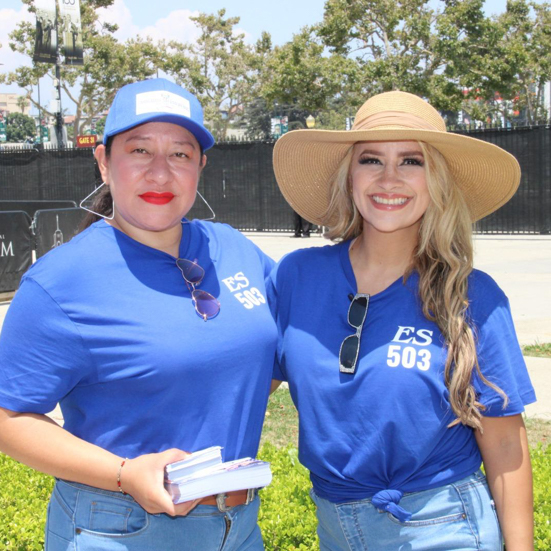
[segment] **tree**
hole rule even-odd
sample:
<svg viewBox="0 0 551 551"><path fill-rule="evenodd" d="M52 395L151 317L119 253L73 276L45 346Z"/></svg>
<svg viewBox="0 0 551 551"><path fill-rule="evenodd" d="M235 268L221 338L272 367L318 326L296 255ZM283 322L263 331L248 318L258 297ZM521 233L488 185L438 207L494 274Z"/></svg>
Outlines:
<svg viewBox="0 0 551 551"><path fill-rule="evenodd" d="M326 0L323 20L318 24L302 30L290 43L275 49L266 66L263 93L268 102L278 101L296 104L318 112L320 124L340 127L340 121L354 112L370 95L391 90L405 90L426 98L437 108L454 118L454 114L463 109L476 119L491 120L507 111L514 102L516 111L525 106L529 122L541 115L543 84L551 78L551 18L549 5L526 0L508 0L506 12L497 18L486 17L483 8L484 0L443 0L435 10L428 0Z"/></svg>
<svg viewBox="0 0 551 551"><path fill-rule="evenodd" d="M128 41L123 45L117 42L113 35L117 28L116 25L100 24L96 9L112 5L115 0L81 0L80 4L84 53L84 64L80 66L61 66L61 86L70 101L74 104L75 114L75 136L96 117L107 110L117 90L125 84L151 76L155 73L159 53L157 47L149 40L136 39ZM32 95L40 78L47 77L53 80L55 76L55 66L51 64L33 62L31 66L22 66L10 73L0 76L0 80L8 84L14 83L25 90L28 98L34 105L50 116L55 115L33 100ZM22 21L10 36L10 48L32 59L35 37L35 25ZM34 0L22 0L32 14L35 10Z"/></svg>
<svg viewBox="0 0 551 551"><path fill-rule="evenodd" d="M270 139L271 129L271 111L265 99L260 97L248 102L245 106L245 110L243 120L246 126L246 138L252 140L265 140Z"/></svg>
<svg viewBox="0 0 551 551"><path fill-rule="evenodd" d="M551 6L547 3L539 4L533 1L521 0L508 0L506 11L497 18L497 22L503 32L503 49L502 58L508 67L510 77L506 83L498 90L503 98L515 111L524 113L524 120L529 124L545 119L546 113L543 103L544 86L551 78Z"/></svg>
<svg viewBox="0 0 551 551"><path fill-rule="evenodd" d="M329 99L340 93L355 76L356 72L356 66L354 61L340 55L324 55L324 45L316 35L314 27L305 27L299 33L294 35L291 41L283 46L277 47L271 52L263 66L261 73L261 79L262 83L261 92L268 105L272 105L276 102L283 105L290 105L309 112L316 112L325 108Z"/></svg>
<svg viewBox="0 0 551 551"><path fill-rule="evenodd" d="M325 7L324 19L317 29L318 35L331 52L355 59L357 63L362 90L368 94L400 89L426 95L430 87L427 78L437 69L438 59L434 56L431 45L433 37L431 30L437 16L425 0L327 0Z"/></svg>
<svg viewBox="0 0 551 551"><path fill-rule="evenodd" d="M27 115L20 113L9 113L6 118L6 131L7 141L15 143L30 140L34 141L36 133L36 127L34 119Z"/></svg>
<svg viewBox="0 0 551 551"><path fill-rule="evenodd" d="M463 98L457 85L449 86L449 80L442 75L444 63L436 48L437 40L433 30L439 13L430 8L427 0L326 0L324 20L294 36L292 41L280 48L276 48L266 66L268 78L264 78L263 96L269 101L293 103L317 113L323 127L341 127L349 116L371 95L390 90L406 90L426 97L442 108L459 107ZM327 110L333 111L335 116L328 117Z"/></svg>
<svg viewBox="0 0 551 551"><path fill-rule="evenodd" d="M473 119L492 122L522 118L529 124L544 118L543 101L543 85L551 78L551 13L549 4L539 4L525 0L508 0L505 12L491 19L484 16L482 8L483 0L448 0L443 16L438 21L438 53L446 62L444 76L457 84L464 96L462 107Z"/></svg>
<svg viewBox="0 0 551 551"><path fill-rule="evenodd" d="M296 105L284 104L277 102L270 104L263 98L257 98L246 105L243 121L246 125L247 130L246 135L248 139L261 139L268 140L272 138L271 118L287 117L288 121L288 131L301 128L306 128L306 118L312 113Z"/></svg>
<svg viewBox="0 0 551 551"><path fill-rule="evenodd" d="M255 87L257 83L258 56L262 56L262 50L270 47L269 35L264 34L255 48L245 43L243 34L236 33L235 27L239 22L239 17L227 17L223 8L216 15L202 14L191 18L200 30L200 37L192 44L173 41L169 43L162 61L162 67L165 72L174 76L177 82L196 95L203 106L206 122L218 140L224 140L229 126L241 116L243 105L255 98Z"/></svg>
<svg viewBox="0 0 551 551"><path fill-rule="evenodd" d="M98 136L103 136L106 122L106 117L104 116L96 122L96 126L95 129Z"/></svg>

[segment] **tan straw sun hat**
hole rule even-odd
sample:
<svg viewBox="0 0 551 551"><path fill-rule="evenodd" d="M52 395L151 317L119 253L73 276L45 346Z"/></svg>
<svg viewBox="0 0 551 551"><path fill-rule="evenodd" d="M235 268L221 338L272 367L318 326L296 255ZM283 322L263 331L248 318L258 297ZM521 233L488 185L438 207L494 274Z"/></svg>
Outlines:
<svg viewBox="0 0 551 551"><path fill-rule="evenodd" d="M283 135L277 142L274 149L274 170L281 192L294 210L304 218L317 224L329 224L323 217L329 205L329 190L337 168L351 146L359 141L399 141L410 140L424 142L433 146L444 156L457 185L462 189L473 221L483 218L507 202L514 194L520 184L520 168L518 162L511 154L492 144L463 135L448 133L443 119L437 111L425 101L413 94L397 91L375 95L366 101L356 114L354 125L350 131L306 130L296 130Z"/></svg>

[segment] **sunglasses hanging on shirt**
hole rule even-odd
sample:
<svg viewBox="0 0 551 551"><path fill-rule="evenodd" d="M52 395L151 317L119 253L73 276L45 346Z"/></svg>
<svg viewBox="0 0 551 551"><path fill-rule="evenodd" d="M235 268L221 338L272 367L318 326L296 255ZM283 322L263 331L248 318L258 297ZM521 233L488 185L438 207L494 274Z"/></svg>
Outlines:
<svg viewBox="0 0 551 551"><path fill-rule="evenodd" d="M191 294L191 296L196 312L206 321L215 317L220 312L220 302L212 295L206 291L195 289L203 280L205 273L204 269L195 261L191 261L186 259L178 258L176 263L181 272Z"/></svg>
<svg viewBox="0 0 551 551"><path fill-rule="evenodd" d="M360 341L363 327L366 317L370 295L358 293L351 298L351 302L348 313L348 322L356 331L356 333L345 338L340 347L339 357L340 373L355 374L360 347Z"/></svg>

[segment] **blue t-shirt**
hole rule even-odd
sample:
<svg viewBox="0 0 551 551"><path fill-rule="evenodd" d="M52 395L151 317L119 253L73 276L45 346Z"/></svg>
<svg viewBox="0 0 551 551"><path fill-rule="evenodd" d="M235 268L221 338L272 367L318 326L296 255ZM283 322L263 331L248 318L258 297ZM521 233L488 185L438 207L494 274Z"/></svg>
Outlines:
<svg viewBox="0 0 551 551"><path fill-rule="evenodd" d="M443 376L446 354L441 333L436 325L424 317L418 295L418 274L412 274L404 285L402 277L383 291L370 297L355 376L339 372L339 350L344 338L356 332L348 323L349 295L358 292L349 256L349 241L337 245L301 250L286 256L272 272L268 286L268 297L275 311L280 336L274 378L288 381L292 397L299 413L299 458L310 471L314 489L318 495L333 502L341 502L370 497L383 489L395 489L404 492L418 491L450 483L476 471L480 467L481 458L472 429L461 425L447 428L454 418ZM503 400L494 390L477 380L473 381L488 416L515 415L523 411L523 405L536 399L517 340L506 296L489 276L475 269L469 279L470 315L477 331L477 350L482 373L509 395L509 406L503 411Z"/></svg>
<svg viewBox="0 0 551 551"><path fill-rule="evenodd" d="M59 401L67 431L121 456L130 458L174 447L191 451L214 445L222 446L225 461L245 456L256 456L271 380L278 332L266 301L265 279L274 263L239 232L225 225L194 221L184 224L179 257L197 261L205 269L205 278L198 288L217 296L221 306L218 316L206 322L196 313L186 284L173 256L141 244L101 220L67 243L44 256L27 271L7 313L0 339L0 406L14 411L48 413Z"/></svg>

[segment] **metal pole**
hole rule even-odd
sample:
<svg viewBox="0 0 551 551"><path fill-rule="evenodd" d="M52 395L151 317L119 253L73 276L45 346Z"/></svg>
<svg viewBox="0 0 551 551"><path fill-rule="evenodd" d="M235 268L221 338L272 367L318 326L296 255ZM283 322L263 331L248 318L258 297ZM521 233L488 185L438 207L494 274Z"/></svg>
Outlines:
<svg viewBox="0 0 551 551"><path fill-rule="evenodd" d="M41 107L40 86L40 78L39 76L37 81L38 95L38 100L39 120L39 143L41 146L42 142L42 112Z"/></svg>
<svg viewBox="0 0 551 551"><path fill-rule="evenodd" d="M59 9L56 2L56 34L57 38L56 45L56 64L55 73L56 77L57 97L59 110L56 114L56 121L55 128L58 148L63 148L65 144L63 140L63 124L61 102L61 64L60 47L59 24Z"/></svg>

